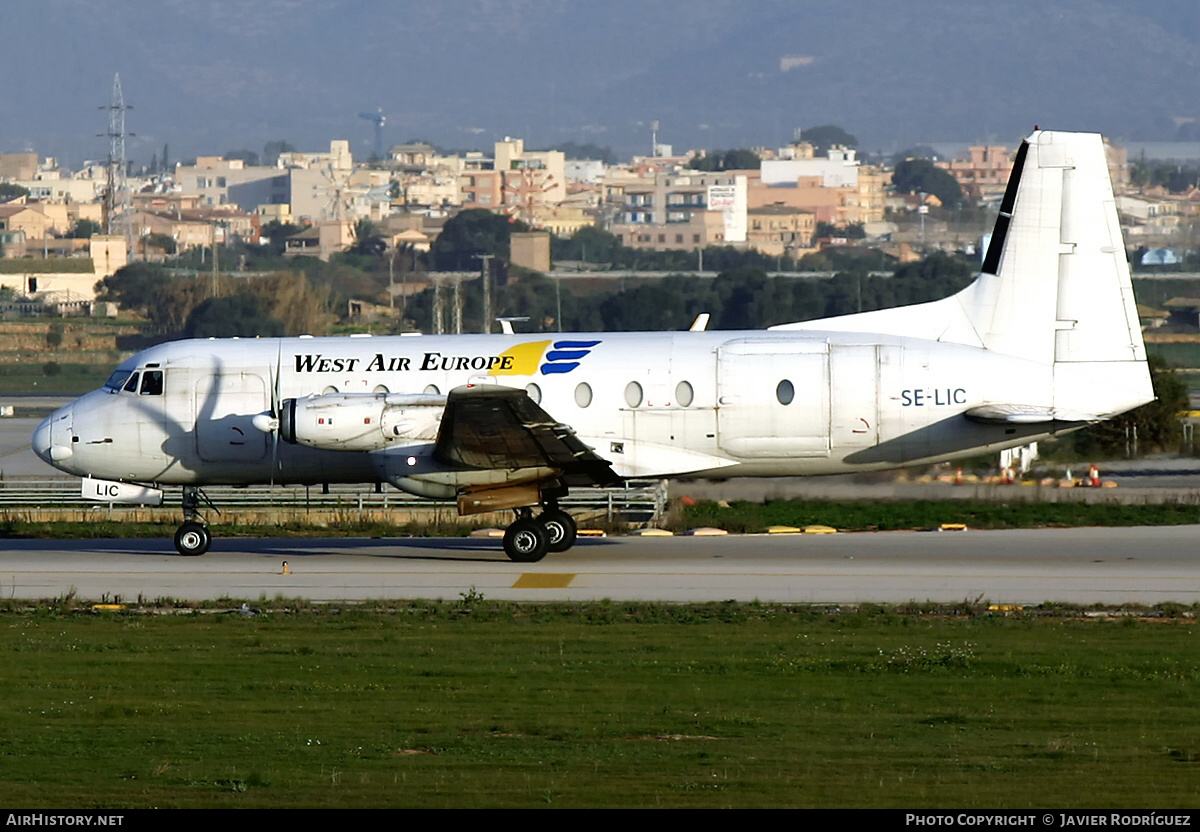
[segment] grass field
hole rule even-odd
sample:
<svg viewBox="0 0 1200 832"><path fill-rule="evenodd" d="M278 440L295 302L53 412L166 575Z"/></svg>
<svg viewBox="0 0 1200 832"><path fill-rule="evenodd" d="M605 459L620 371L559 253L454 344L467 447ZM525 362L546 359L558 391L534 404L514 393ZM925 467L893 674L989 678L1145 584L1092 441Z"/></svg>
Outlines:
<svg viewBox="0 0 1200 832"><path fill-rule="evenodd" d="M1007 614L966 607L933 613L879 608L841 611L765 605L514 605L467 596L457 602L328 608L265 604L261 615L162 609L140 614L73 611L69 602L0 610L0 800L9 805L45 809L164 807L642 807L1153 808L1194 807L1200 784L1200 667L1194 608L1112 620L1059 609Z"/></svg>
<svg viewBox="0 0 1200 832"><path fill-rule="evenodd" d="M830 501L797 499L756 503L737 500L725 506L705 500L672 512L667 526L677 532L704 526L716 526L735 533L761 533L773 525L827 525L843 531L930 529L947 522L964 523L974 529L1180 525L1200 523L1200 504L1182 502L1141 505L1110 503L990 503L978 501ZM348 536L371 537L418 536L450 537L467 535L474 525L456 518L437 522L413 520L402 524L356 519L351 511L345 518L319 523L307 522L301 513L287 523L245 522L231 512L213 523L214 532L222 537L258 537L282 535L297 537ZM75 539L142 538L170 538L179 524L175 513L152 521L92 519L85 520L31 521L23 518L21 509L0 513L0 538Z"/></svg>
<svg viewBox="0 0 1200 832"><path fill-rule="evenodd" d="M958 500L923 500L875 502L864 500L825 501L796 499L760 502L734 501L725 506L712 501L700 501L684 508L676 525L679 529L712 526L739 533L759 533L773 525L801 527L807 525L828 525L840 530L896 530L937 528L941 523L964 523L975 529L1180 525L1200 522L1200 504L1181 502L1135 505L1112 502L1094 503L1050 503L1022 502L1006 503Z"/></svg>
<svg viewBox="0 0 1200 832"><path fill-rule="evenodd" d="M110 375L117 362L110 364L81 364L65 363L59 364L57 374L46 375L44 362L20 364L0 365L0 393L37 393L77 395L99 388Z"/></svg>

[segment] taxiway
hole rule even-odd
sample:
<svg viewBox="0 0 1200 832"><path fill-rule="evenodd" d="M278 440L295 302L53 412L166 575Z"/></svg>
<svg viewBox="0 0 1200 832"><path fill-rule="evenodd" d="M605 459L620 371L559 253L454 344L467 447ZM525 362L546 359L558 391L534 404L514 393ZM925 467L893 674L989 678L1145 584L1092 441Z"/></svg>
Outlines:
<svg viewBox="0 0 1200 832"><path fill-rule="evenodd" d="M995 603L1020 604L1054 601L1113 604L1200 601L1200 559L1195 556L1200 526L1085 529L649 538L584 539L572 550L535 564L512 564L495 540L402 538L396 539L223 539L218 535L209 554L195 559L177 556L168 540L3 541L0 557L0 598L51 598L73 592L85 599L189 599L297 597L320 601L396 598L456 598L473 590L489 598L521 600L652 600L673 601L750 600L817 603L988 600Z"/></svg>

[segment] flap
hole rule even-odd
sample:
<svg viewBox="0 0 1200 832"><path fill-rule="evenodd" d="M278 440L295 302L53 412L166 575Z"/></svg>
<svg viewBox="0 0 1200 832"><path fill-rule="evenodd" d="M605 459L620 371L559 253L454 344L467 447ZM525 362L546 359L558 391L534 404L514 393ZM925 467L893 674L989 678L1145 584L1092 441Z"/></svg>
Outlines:
<svg viewBox="0 0 1200 832"><path fill-rule="evenodd" d="M539 467L550 467L562 470L564 483L568 485L615 485L621 482L609 464L578 438L572 428L556 421L530 399L524 390L492 385L458 387L449 392L433 456L441 463L477 469L513 469Z"/></svg>

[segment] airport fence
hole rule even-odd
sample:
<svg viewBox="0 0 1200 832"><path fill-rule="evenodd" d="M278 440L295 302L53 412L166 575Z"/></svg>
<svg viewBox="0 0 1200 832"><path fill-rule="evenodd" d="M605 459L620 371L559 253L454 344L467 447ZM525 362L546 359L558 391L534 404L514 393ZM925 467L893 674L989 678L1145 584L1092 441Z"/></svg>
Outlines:
<svg viewBox="0 0 1200 832"><path fill-rule="evenodd" d="M408 494L387 486L331 484L327 486L210 486L202 491L221 513L252 511L301 515L349 515L426 514L457 515L456 504L454 500L432 500ZM665 516L669 492L665 480L636 480L615 488L576 489L559 502L564 511L612 524L636 526L656 524ZM0 479L0 512L35 512L52 516L90 511L94 517L99 510L115 518L130 512L145 511L145 507L118 503L102 503L82 497L79 479ZM162 510L180 512L178 490L166 489Z"/></svg>

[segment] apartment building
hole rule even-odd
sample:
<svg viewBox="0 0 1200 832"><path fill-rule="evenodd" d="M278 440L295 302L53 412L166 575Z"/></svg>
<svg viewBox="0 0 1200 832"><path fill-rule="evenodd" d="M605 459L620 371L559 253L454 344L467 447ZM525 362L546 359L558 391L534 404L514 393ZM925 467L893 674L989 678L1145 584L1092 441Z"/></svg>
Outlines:
<svg viewBox="0 0 1200 832"><path fill-rule="evenodd" d="M702 248L711 245L741 244L746 242L747 172L656 172L650 178L635 178L620 174L605 183L609 202L615 203L618 213L610 229L622 243L631 247L659 250Z"/></svg>

